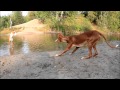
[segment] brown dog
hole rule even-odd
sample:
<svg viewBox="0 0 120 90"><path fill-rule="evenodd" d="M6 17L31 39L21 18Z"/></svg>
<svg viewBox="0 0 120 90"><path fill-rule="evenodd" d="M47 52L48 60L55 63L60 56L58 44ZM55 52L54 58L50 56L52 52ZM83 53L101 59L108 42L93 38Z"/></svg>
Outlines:
<svg viewBox="0 0 120 90"><path fill-rule="evenodd" d="M101 40L100 39L100 35L101 36L105 39L105 41L109 47L110 46L111 48L115 48L119 46L118 45L114 46L113 46L108 43L104 35L99 32L95 30L93 30L91 31L85 32L81 34L77 35L69 36L63 36L60 32L58 35L58 39L54 42L66 42L68 44L66 49L60 54L56 54L55 56L60 56L67 52L69 50L70 50L71 47L76 46L76 48L72 51L71 55L72 54L81 47L85 44L87 44L89 52L88 56L80 58L83 59L88 59L92 57L96 57L94 56L98 55L98 53L96 47L97 41ZM92 55L92 47L94 49L95 53L96 54Z"/></svg>

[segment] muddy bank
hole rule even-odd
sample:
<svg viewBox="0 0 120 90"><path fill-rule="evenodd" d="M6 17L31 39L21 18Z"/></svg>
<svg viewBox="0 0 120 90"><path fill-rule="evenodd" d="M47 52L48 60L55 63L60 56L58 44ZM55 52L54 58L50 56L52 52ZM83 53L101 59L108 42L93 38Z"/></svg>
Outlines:
<svg viewBox="0 0 120 90"><path fill-rule="evenodd" d="M65 56L58 57L54 57L54 55L61 52L62 51L44 52L31 53L25 54L21 54L17 55L0 57L0 79L120 79L120 48L118 49L113 49L109 47L108 47L106 43L102 43L97 46L98 51L99 55L95 58L93 58L85 60L81 60L80 58L88 54L88 50L86 48L82 48L77 51L72 55L69 55L69 52L71 52L71 50L64 55ZM115 45L117 44L120 44L120 41L115 41L111 43Z"/></svg>

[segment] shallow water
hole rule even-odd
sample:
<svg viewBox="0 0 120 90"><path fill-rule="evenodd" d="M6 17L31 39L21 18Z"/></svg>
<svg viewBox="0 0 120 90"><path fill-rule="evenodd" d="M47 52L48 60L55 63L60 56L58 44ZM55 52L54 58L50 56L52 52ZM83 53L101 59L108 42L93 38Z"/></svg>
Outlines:
<svg viewBox="0 0 120 90"><path fill-rule="evenodd" d="M8 37L9 36L5 35L0 36L0 56L6 56L19 54L23 53L24 54L32 52L39 52L50 51L63 50L65 48L66 44L67 43L55 43L56 37L57 39L57 34L34 34L30 33L30 34L21 35L17 35L14 37L14 41L13 45L9 45L8 42ZM118 35L119 36L115 35L111 35L107 36L107 38L109 41L114 40L120 40L120 36ZM101 40L101 42L104 42L104 40Z"/></svg>
<svg viewBox="0 0 120 90"><path fill-rule="evenodd" d="M0 39L0 56L13 55L22 53L24 54L32 52L38 52L49 51L60 50L65 46L65 42L64 44L61 44L55 43L55 38L56 40L57 36L56 34L30 34L26 35L19 35L14 37L14 39L13 46L14 44L13 48L12 45L9 45L8 40L8 36L1 36Z"/></svg>

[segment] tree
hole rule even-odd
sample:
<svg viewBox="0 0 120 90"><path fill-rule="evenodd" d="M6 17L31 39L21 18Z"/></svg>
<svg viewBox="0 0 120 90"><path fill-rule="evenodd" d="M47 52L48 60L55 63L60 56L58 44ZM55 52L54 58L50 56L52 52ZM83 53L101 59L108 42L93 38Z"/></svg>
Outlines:
<svg viewBox="0 0 120 90"><path fill-rule="evenodd" d="M29 11L27 17L27 21L28 21L32 20L36 18L35 13L35 11Z"/></svg>
<svg viewBox="0 0 120 90"><path fill-rule="evenodd" d="M87 14L86 18L87 18L91 21L89 22L96 23L97 15L98 13L95 11L88 11Z"/></svg>
<svg viewBox="0 0 120 90"><path fill-rule="evenodd" d="M23 15L22 17L22 12L20 11L13 11L11 15L11 20L12 18L13 25L21 24L25 22L23 21L25 21Z"/></svg>
<svg viewBox="0 0 120 90"><path fill-rule="evenodd" d="M101 27L106 28L112 31L119 29L120 25L120 11L100 11L97 19L97 25Z"/></svg>
<svg viewBox="0 0 120 90"><path fill-rule="evenodd" d="M53 15L51 11L35 11L35 15L37 19L38 17L42 22L43 20L43 22L49 18L52 18Z"/></svg>
<svg viewBox="0 0 120 90"><path fill-rule="evenodd" d="M0 26L1 30L2 28L6 28L9 27L10 23L9 22L9 16L4 16L0 17Z"/></svg>

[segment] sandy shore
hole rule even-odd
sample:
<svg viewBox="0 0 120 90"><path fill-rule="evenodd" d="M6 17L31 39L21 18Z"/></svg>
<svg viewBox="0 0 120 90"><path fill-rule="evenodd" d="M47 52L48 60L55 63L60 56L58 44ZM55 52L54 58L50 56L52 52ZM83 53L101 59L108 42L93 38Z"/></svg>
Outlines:
<svg viewBox="0 0 120 90"><path fill-rule="evenodd" d="M81 60L80 58L88 54L88 50L84 48L82 48L77 51L72 55L69 55L69 52L71 52L71 50L64 55L65 56L58 57L54 57L54 55L61 52L62 51L44 52L38 52L34 53L22 54L17 55L0 57L0 79L120 79L120 48L118 49L113 49L109 47L108 47L106 43L102 43L97 46L98 51L99 55L95 58L93 58L85 60ZM111 43L115 45L117 44L120 44L120 41L115 41Z"/></svg>

